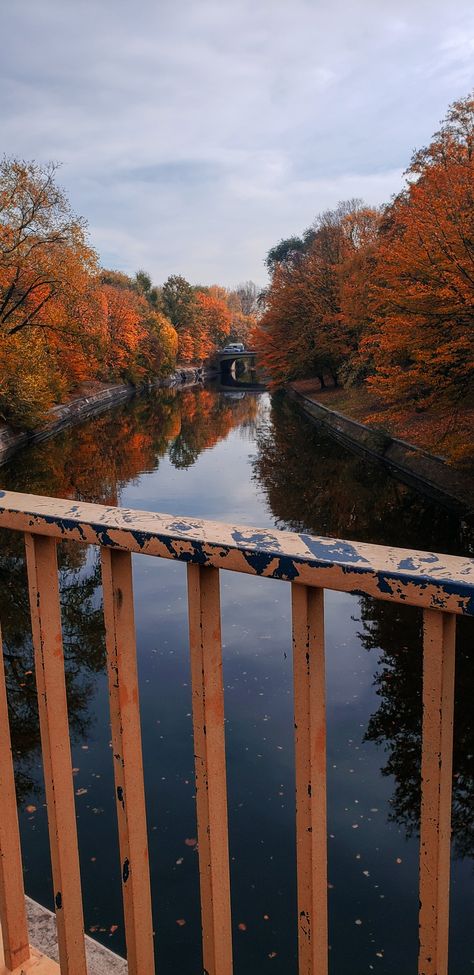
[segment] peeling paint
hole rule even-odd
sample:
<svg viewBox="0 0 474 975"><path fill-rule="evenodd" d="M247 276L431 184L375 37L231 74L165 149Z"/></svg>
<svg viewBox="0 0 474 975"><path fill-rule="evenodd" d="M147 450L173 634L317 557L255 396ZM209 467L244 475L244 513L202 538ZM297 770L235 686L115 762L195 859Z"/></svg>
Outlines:
<svg viewBox="0 0 474 975"><path fill-rule="evenodd" d="M0 527L67 539L205 566L209 566L318 587L373 596L380 599L400 602L462 615L474 616L474 559L442 555L274 530L232 525L139 511L1 491L0 496Z"/></svg>

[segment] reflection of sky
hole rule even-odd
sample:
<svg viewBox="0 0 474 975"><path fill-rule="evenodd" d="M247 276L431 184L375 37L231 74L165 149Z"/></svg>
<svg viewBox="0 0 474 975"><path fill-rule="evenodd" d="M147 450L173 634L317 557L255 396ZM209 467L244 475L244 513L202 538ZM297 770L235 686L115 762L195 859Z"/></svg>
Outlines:
<svg viewBox="0 0 474 975"><path fill-rule="evenodd" d="M295 975L295 895L292 683L289 585L223 571L221 575L230 835L236 966L236 975ZM329 848L331 975L351 975L378 970L382 975L398 975L416 969L417 933L417 841L405 839L404 830L387 822L394 782L380 775L384 752L363 740L368 721L379 703L373 684L378 651L367 652L360 643L359 600L349 595L326 592ZM188 658L185 566L136 555L133 562L152 878L160 969L195 975L199 936L197 856L187 841L195 837L191 696ZM127 506L261 525L274 523L265 498L253 480L251 460L257 449L248 432L233 429L224 440L203 452L189 470L176 470L164 456L156 471L145 471L124 488L120 501ZM105 683L101 676L90 709L96 720L88 741L74 744L77 789L88 790L77 798L87 924L108 946L124 950ZM472 884L468 864L453 864L452 961L450 975L465 975L469 957L465 936ZM37 865L45 872L44 811L24 820L28 890L44 903L50 895ZM110 936L110 926L117 924L119 930Z"/></svg>
<svg viewBox="0 0 474 975"><path fill-rule="evenodd" d="M158 470L145 473L124 489L121 498L122 505L148 510L248 524L254 523L266 527L274 523L265 501L251 477L251 461L256 453L256 446L248 431L235 428L215 447L204 450L193 465L192 472L176 470L167 456L162 458Z"/></svg>

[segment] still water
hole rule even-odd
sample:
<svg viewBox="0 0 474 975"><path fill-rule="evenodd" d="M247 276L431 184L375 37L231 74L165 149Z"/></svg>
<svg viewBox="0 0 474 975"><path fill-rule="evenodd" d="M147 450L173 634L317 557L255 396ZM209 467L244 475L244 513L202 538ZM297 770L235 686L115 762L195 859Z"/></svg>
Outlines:
<svg viewBox="0 0 474 975"><path fill-rule="evenodd" d="M18 455L1 473L2 488L259 526L270 526L459 554L474 555L474 523L461 519L390 477L382 468L350 453L303 417L288 400L250 393L227 393L199 390L161 391L133 401ZM363 598L328 592L326 596L328 717L328 790L330 951L332 975L406 975L417 970L417 882L421 693L420 613ZM296 903L290 587L283 583L221 572L229 807L235 970L238 975L296 975ZM197 975L202 972L185 566L141 556L133 558L144 756L157 960L161 974ZM63 622L86 929L112 949L125 953L97 552L71 543L60 547ZM23 553L20 538L8 535L0 558L0 605L11 712L27 890L39 902L53 907ZM458 631L450 975L474 973L473 914L474 796L473 621L460 621Z"/></svg>

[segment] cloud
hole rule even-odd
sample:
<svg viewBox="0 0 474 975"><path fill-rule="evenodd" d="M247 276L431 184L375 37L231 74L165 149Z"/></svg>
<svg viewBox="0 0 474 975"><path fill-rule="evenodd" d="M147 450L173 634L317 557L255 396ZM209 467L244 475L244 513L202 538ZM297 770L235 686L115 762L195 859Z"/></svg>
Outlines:
<svg viewBox="0 0 474 975"><path fill-rule="evenodd" d="M450 102L471 88L474 14L470 0L460 0L449 6L442 0L384 0L292 0L218 0L141 0L133 5L123 0L19 0L2 8L0 28L7 39L0 68L0 103L3 149L9 154L62 161L61 179L77 211L87 217L103 263L132 271L140 263L159 281L176 271L194 281L232 283L249 277L264 282L264 253L277 239L305 228L318 212L348 196L360 196L378 204L400 188L403 172L415 147L426 143Z"/></svg>

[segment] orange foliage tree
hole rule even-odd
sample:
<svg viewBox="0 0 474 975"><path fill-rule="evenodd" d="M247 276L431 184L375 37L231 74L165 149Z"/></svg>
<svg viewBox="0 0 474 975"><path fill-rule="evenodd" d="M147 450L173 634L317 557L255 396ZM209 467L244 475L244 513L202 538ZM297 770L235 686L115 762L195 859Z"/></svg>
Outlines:
<svg viewBox="0 0 474 975"><path fill-rule="evenodd" d="M91 276L97 271L96 253L87 245L84 222L73 215L65 195L55 183L55 165L41 167L35 163L25 163L14 160L3 159L0 164L0 326L2 337L11 336L27 329L62 330L70 333L76 303L89 289Z"/></svg>
<svg viewBox="0 0 474 975"><path fill-rule="evenodd" d="M49 407L63 398L80 383L89 380L137 382L168 374L175 366L177 339L173 326L158 309L158 290L152 286L148 275L141 270L133 279L119 272L99 272L97 255L87 242L85 222L74 215L64 194L56 182L56 166L24 162L4 158L0 164L0 417L24 427L34 427L42 420Z"/></svg>
<svg viewBox="0 0 474 975"><path fill-rule="evenodd" d="M82 325L81 314L97 265L96 253L87 245L84 223L72 214L66 198L55 182L55 165L44 166L4 158L0 164L0 413L24 425L34 425L53 402L63 395L68 385L68 379L61 369L60 348L66 344L80 350L86 339Z"/></svg>
<svg viewBox="0 0 474 975"><path fill-rule="evenodd" d="M428 146L415 153L408 169L406 187L384 210L375 210L355 200L321 216L301 238L295 237L280 241L269 253L266 262L272 276L265 298L265 313L255 329L255 342L263 364L277 386L292 379L319 376L322 387L328 374L336 384L361 385L364 381L387 415L398 422L412 410L431 411L427 420L435 416L460 423L474 405L474 99L472 95L452 104L441 127ZM379 421L382 411L371 418Z"/></svg>
<svg viewBox="0 0 474 975"><path fill-rule="evenodd" d="M199 290L196 295L196 333L195 342L196 358L202 359L219 346L223 345L230 332L231 320L231 314L226 302L223 298L213 294L208 294Z"/></svg>
<svg viewBox="0 0 474 975"><path fill-rule="evenodd" d="M474 97L453 104L442 127L428 147L415 154L408 171L408 187L387 210L380 233L371 303L373 326L362 344L374 359L374 373L368 380L369 387L389 404L413 403L422 408L443 401L454 405L474 395Z"/></svg>
<svg viewBox="0 0 474 975"><path fill-rule="evenodd" d="M336 385L339 381L341 368L357 348L358 337L362 328L361 293L362 269L365 265L368 249L372 247L378 218L376 211L363 205L361 201L353 200L342 204L334 211L327 211L318 218L298 246L294 238L277 246L272 257L273 279L266 295L266 310L253 335L254 342L260 353L262 363L277 385L293 379L317 375L323 387L328 373Z"/></svg>
<svg viewBox="0 0 474 975"><path fill-rule="evenodd" d="M100 287L99 298L102 314L101 328L103 361L105 374L114 378L135 378L136 373L135 364L139 346L145 335L143 320L147 311L146 301L136 291L126 287L117 287L112 284L103 283Z"/></svg>

